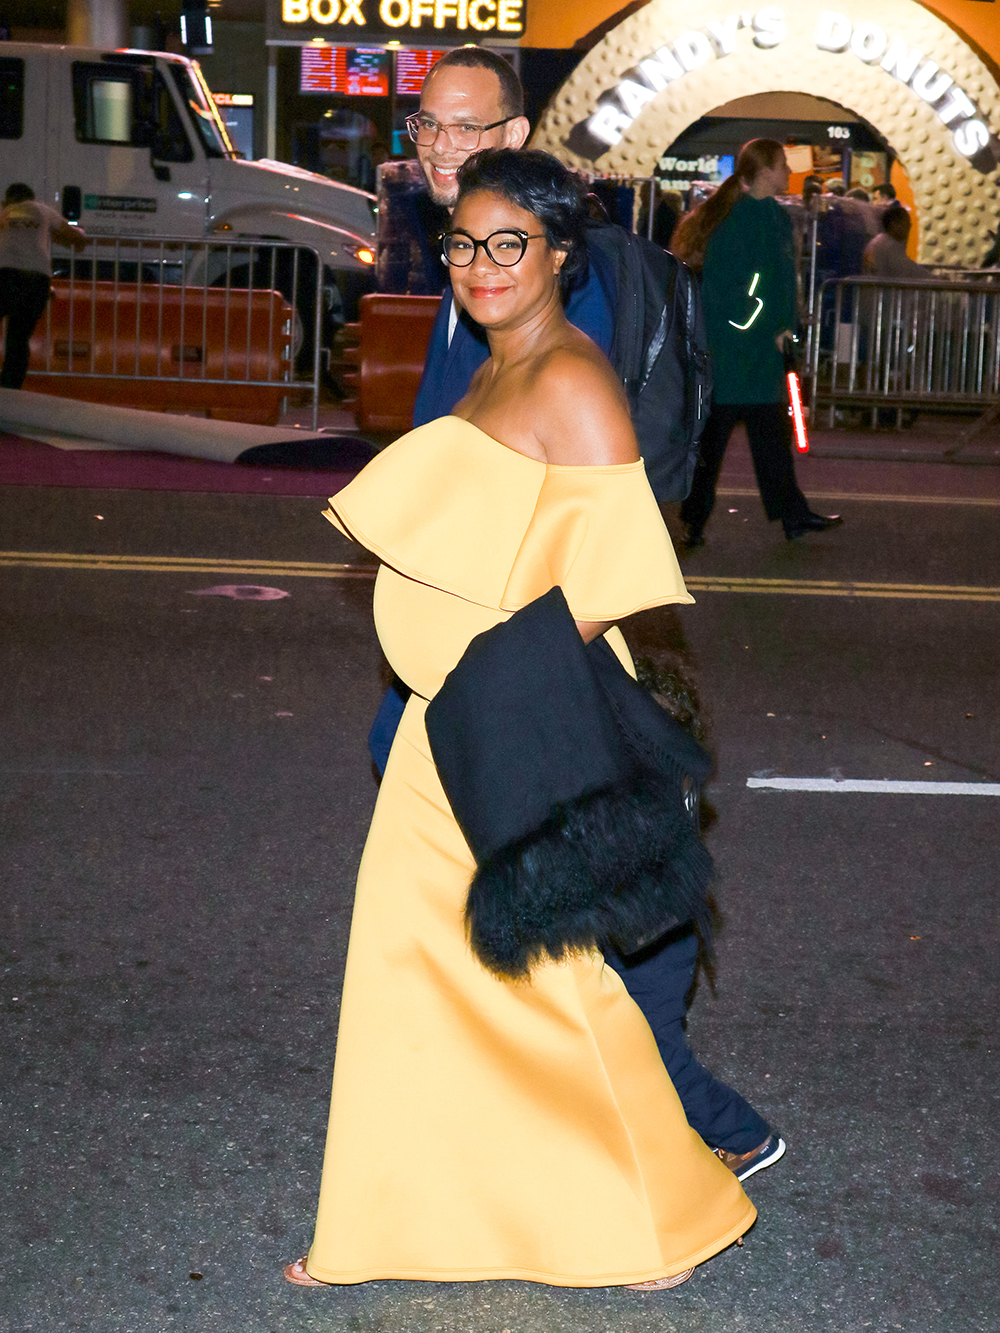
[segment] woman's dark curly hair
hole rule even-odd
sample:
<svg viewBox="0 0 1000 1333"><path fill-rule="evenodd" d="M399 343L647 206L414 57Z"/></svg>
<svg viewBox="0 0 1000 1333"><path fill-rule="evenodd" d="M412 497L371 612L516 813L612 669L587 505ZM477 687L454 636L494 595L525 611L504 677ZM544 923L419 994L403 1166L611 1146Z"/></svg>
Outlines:
<svg viewBox="0 0 1000 1333"><path fill-rule="evenodd" d="M458 201L476 192L483 191L500 195L536 217L551 248L568 251L559 276L563 300L587 280L589 266L585 236L585 224L589 214L585 200L586 190L581 181L553 156L539 150L484 149L466 160L457 173Z"/></svg>

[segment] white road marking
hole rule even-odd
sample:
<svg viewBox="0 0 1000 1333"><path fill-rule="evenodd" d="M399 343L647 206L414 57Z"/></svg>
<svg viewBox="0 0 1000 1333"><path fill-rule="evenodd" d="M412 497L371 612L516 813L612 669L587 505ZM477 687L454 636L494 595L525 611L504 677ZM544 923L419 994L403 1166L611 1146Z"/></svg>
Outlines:
<svg viewBox="0 0 1000 1333"><path fill-rule="evenodd" d="M975 783L936 781L910 781L883 779L876 780L816 778L751 778L747 779L747 788L789 791L951 795L977 795L1000 796L1000 783Z"/></svg>

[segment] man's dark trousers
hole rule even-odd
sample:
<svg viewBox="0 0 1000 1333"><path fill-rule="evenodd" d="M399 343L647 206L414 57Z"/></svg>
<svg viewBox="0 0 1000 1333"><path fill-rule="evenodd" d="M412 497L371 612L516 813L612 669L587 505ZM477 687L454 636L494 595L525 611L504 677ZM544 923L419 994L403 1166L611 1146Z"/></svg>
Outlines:
<svg viewBox="0 0 1000 1333"><path fill-rule="evenodd" d="M7 317L7 328L4 359L0 380L0 387L20 389L26 377L29 360L29 344L36 325L44 312L50 291L50 278L44 273L11 268L0 268L0 319Z"/></svg>
<svg viewBox="0 0 1000 1333"><path fill-rule="evenodd" d="M682 927L668 935L657 945L625 960L606 949L606 962L616 971L649 1024L665 1066L686 1113L689 1124L711 1146L742 1154L756 1149L767 1139L771 1128L737 1092L713 1076L697 1060L688 1045L685 1032L687 999L694 981L699 939L691 927Z"/></svg>

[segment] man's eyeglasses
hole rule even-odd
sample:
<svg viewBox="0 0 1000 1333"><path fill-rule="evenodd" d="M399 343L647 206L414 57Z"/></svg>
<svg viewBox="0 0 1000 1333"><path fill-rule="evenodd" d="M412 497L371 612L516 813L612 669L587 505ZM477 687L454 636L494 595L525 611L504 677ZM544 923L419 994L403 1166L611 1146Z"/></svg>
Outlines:
<svg viewBox="0 0 1000 1333"><path fill-rule="evenodd" d="M417 146L426 147L433 146L440 134L444 133L455 150L466 152L472 152L478 149L482 134L505 124L516 117L509 116L487 125L465 123L443 124L425 113L416 112L406 118L405 122L410 138Z"/></svg>
<svg viewBox="0 0 1000 1333"><path fill-rule="evenodd" d="M507 229L496 231L481 241L461 230L449 231L442 236L442 256L451 267L467 267L473 264L477 250L481 247L492 262L501 267L513 267L524 257L529 240L544 238L544 233L530 235L519 230Z"/></svg>

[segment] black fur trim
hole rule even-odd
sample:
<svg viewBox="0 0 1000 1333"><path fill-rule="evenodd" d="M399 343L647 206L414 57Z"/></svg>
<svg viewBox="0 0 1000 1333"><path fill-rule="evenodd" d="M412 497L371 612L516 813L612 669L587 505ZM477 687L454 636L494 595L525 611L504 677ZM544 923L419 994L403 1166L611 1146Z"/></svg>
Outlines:
<svg viewBox="0 0 1000 1333"><path fill-rule="evenodd" d="M646 773L610 789L594 792L556 808L537 830L487 856L477 870L467 900L466 921L473 950L484 966L504 977L523 979L544 956L556 960L570 952L611 942L619 953L631 953L684 921L706 927L709 913L706 893L712 874L712 861L685 813L678 784Z"/></svg>

